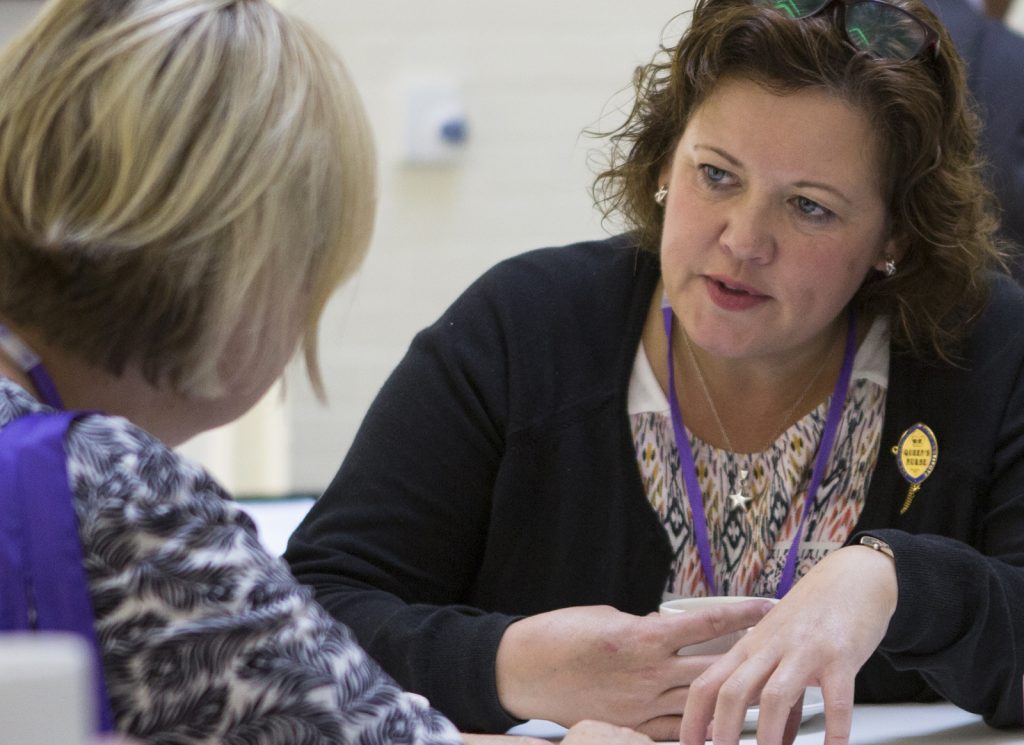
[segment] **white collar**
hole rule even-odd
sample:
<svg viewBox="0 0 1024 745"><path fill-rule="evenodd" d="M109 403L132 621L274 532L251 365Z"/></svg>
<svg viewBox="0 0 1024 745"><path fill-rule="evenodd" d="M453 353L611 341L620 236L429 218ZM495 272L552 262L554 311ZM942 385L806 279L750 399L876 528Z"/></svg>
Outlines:
<svg viewBox="0 0 1024 745"><path fill-rule="evenodd" d="M887 388L890 356L888 317L878 316L857 351L852 372L851 381L862 379L872 382L883 388ZM638 346L630 379L627 406L628 415L652 412L669 414L669 404L666 396L656 378L641 341Z"/></svg>

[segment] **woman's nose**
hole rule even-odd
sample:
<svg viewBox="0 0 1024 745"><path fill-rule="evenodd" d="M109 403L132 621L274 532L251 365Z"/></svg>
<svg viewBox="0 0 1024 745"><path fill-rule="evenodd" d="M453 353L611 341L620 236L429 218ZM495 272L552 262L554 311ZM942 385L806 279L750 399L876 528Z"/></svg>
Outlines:
<svg viewBox="0 0 1024 745"><path fill-rule="evenodd" d="M770 208L754 198L746 198L734 202L726 214L726 221L721 234L720 241L723 249L739 261L753 261L759 263L767 263L774 257L775 243L773 221Z"/></svg>

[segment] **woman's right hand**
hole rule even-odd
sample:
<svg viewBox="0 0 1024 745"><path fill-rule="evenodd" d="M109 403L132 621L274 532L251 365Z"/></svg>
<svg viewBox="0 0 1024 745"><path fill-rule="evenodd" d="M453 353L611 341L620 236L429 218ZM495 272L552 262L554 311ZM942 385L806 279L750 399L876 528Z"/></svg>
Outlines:
<svg viewBox="0 0 1024 745"><path fill-rule="evenodd" d="M773 607L767 600L722 605L671 616L634 616L606 606L573 607L527 617L508 626L497 651L496 675L499 700L510 715L523 719L547 719L569 727L585 720L598 720L637 730L657 740L677 740L689 685L718 657L676 655L679 648L753 626Z"/></svg>

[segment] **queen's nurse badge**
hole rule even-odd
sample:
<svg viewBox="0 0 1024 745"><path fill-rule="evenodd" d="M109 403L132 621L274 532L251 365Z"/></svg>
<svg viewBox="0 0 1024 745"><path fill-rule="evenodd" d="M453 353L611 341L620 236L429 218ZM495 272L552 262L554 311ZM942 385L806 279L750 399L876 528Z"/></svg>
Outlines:
<svg viewBox="0 0 1024 745"><path fill-rule="evenodd" d="M906 430L902 435L897 445L891 451L896 457L897 466L901 474L910 484L906 498L900 510L901 516L908 510L923 481L932 473L936 464L938 453L937 440L933 431L924 423L917 423Z"/></svg>

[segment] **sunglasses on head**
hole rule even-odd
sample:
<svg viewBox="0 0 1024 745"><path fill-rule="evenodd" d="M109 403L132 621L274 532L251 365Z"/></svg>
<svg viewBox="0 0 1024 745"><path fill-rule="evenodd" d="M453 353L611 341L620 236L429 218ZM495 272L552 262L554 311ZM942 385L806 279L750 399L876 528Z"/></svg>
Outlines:
<svg viewBox="0 0 1024 745"><path fill-rule="evenodd" d="M939 37L936 31L908 11L882 0L753 0L755 5L776 9L795 19L807 18L818 14L837 3L840 7L836 18L850 43L857 49L881 58L905 61L930 53L933 59L938 53Z"/></svg>

